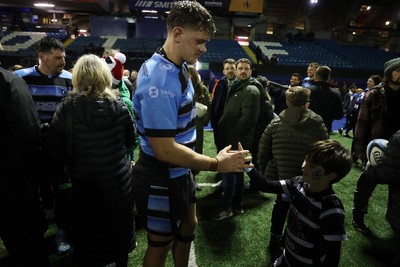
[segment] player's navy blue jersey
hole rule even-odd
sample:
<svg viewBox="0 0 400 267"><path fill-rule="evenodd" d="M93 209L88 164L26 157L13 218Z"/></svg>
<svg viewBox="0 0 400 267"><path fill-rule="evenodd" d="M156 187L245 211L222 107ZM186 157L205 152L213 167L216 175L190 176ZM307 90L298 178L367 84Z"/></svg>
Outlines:
<svg viewBox="0 0 400 267"><path fill-rule="evenodd" d="M137 88L134 95L134 107L136 124L141 138L141 146L144 153L151 156L155 157L155 154L149 142L148 137L172 137L178 143L193 149L196 140L195 121L196 111L194 97L194 89L189 77L188 69L185 63L182 67L176 65L167 59L161 53L156 53L142 65L139 71L137 81ZM186 174L188 169L177 166L171 166L169 169L171 179Z"/></svg>
<svg viewBox="0 0 400 267"><path fill-rule="evenodd" d="M49 123L52 121L53 115L56 110L58 105L64 97L68 95L68 92L72 90L72 75L67 70L63 70L61 74L54 76L50 76L42 74L38 69L36 65L34 67L18 70L13 73L18 76L22 77L28 85L31 94L36 106L40 119L42 123Z"/></svg>

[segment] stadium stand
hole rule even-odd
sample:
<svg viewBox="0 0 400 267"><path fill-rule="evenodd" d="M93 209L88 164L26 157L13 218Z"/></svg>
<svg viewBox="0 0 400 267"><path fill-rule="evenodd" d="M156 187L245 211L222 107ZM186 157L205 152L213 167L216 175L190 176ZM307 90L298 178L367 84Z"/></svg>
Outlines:
<svg viewBox="0 0 400 267"><path fill-rule="evenodd" d="M46 36L46 33L40 32L19 32L15 31L5 35L2 39L2 43L4 51L2 52L5 54L18 54L28 56L34 56L36 53L34 46L39 40Z"/></svg>
<svg viewBox="0 0 400 267"><path fill-rule="evenodd" d="M223 62L227 58L233 58L236 60L242 58L246 58L250 59L250 56L246 53L241 45L237 42L232 40L228 40L212 39L207 45L207 53L203 54L201 58L201 62Z"/></svg>
<svg viewBox="0 0 400 267"><path fill-rule="evenodd" d="M270 58L274 55L278 58L279 65L290 66L304 66L311 62L317 62L334 68L343 69L357 69L361 70L378 69L388 60L397 56L393 53L384 51L372 46L366 46L350 44L339 44L330 40L316 39L312 42L308 41L292 43L275 41L256 41L250 42L250 48L254 51L258 45L261 49L263 59ZM81 36L73 40L69 40L66 50L68 56L77 57L83 54L86 46L90 44L95 47L112 48L118 49L131 58L148 58L164 41L159 38L127 38L111 36L103 36L99 37L93 36ZM45 36L49 36L57 38L64 42L68 39L66 32L30 32L16 31L6 33L2 39L4 51L1 51L3 55L31 57L36 57L36 52L35 43ZM236 59L243 58L247 58L251 59L251 55L248 54L238 42L232 40L212 39L207 45L207 53L203 54L201 58L201 62L220 62L229 57Z"/></svg>
<svg viewBox="0 0 400 267"><path fill-rule="evenodd" d="M41 39L46 36L54 37L64 42L67 38L67 33L60 33L48 32L50 33L42 32L31 32L15 31L6 33L2 39L2 43L4 51L1 52L5 55L16 55L20 56L33 57L37 56L36 53L36 49L35 44Z"/></svg>
<svg viewBox="0 0 400 267"><path fill-rule="evenodd" d="M251 42L250 45L254 52L256 46L260 46L263 55L270 58L275 54L278 58L280 65L297 66L302 66L306 65L310 62L318 62L321 64L336 68L345 69L362 69L366 70L371 69L378 69L388 60L397 56L391 52L387 52L371 46L352 45L346 44L341 45L329 40L318 39L312 42L282 43L278 42L258 41Z"/></svg>
<svg viewBox="0 0 400 267"><path fill-rule="evenodd" d="M71 44L66 47L66 51L68 55L75 57L84 54L84 50L87 45L92 44L93 44L94 47L99 46L103 46L104 48L104 43L106 42L106 38L92 36L88 37L81 37L83 36L76 38Z"/></svg>
<svg viewBox="0 0 400 267"><path fill-rule="evenodd" d="M393 53L384 51L373 46L358 45L352 44L339 44L330 40L317 39L318 44L323 47L331 51L340 56L349 60L353 64L354 68L359 69L379 69L383 66L385 62L397 56Z"/></svg>

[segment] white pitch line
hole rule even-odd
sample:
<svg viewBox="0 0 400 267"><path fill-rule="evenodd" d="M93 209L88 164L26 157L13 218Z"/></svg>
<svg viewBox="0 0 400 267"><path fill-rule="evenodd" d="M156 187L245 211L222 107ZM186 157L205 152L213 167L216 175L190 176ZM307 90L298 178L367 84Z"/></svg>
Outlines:
<svg viewBox="0 0 400 267"><path fill-rule="evenodd" d="M203 187L212 187L214 188L220 186L222 181L220 181L216 183L197 183L198 186Z"/></svg>
<svg viewBox="0 0 400 267"><path fill-rule="evenodd" d="M194 242L192 242L190 250L188 266L191 267L198 267L197 263L196 262L195 247ZM197 185L201 187L216 187L220 186L221 182L220 180L219 182L215 183L198 183Z"/></svg>
<svg viewBox="0 0 400 267"><path fill-rule="evenodd" d="M191 267L198 267L196 263L195 247L194 242L192 242L189 256L189 261L188 266Z"/></svg>

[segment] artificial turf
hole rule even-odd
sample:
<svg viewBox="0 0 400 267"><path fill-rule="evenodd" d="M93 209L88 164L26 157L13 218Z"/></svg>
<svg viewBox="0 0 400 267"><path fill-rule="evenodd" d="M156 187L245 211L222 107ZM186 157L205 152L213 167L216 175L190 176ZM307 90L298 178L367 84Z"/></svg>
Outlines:
<svg viewBox="0 0 400 267"><path fill-rule="evenodd" d="M196 265L190 263L190 266L221 267L255 267L268 266L270 259L267 249L269 238L270 221L271 211L273 206L275 195L266 193L244 194L244 213L221 221L211 221L208 217L217 208L222 196L216 187L204 186L201 192L197 192L197 213L199 223L196 232L196 238L194 244ZM339 183L334 185L334 189L345 206L346 216L345 225L349 240L342 242L342 253L340 266L347 267L351 266L362 267L377 267L389 265L394 253L391 229L385 219L385 215L387 203L387 185L378 185L370 201L369 214L365 217L366 224L370 226L374 235L367 237L353 229L351 222L352 218L351 213L353 198L353 194L357 180L360 174L360 164L354 164L350 173ZM144 230L138 225L137 234L138 247L131 254L129 260L129 266L141 266L147 242ZM73 266L72 256L56 256L52 248L50 258L53 266L60 267ZM204 146L204 154L215 157L216 151L214 144L212 132L205 131ZM218 180L216 173L206 172L201 172L196 177L197 183L214 183ZM350 148L352 138L341 137L337 132L333 132L330 138L338 141L348 148ZM7 253L0 241L0 267L10 266L6 257ZM50 246L54 245L52 240L55 230L52 224L47 233ZM173 266L172 256L168 256L167 266ZM245 176L246 186L250 178Z"/></svg>

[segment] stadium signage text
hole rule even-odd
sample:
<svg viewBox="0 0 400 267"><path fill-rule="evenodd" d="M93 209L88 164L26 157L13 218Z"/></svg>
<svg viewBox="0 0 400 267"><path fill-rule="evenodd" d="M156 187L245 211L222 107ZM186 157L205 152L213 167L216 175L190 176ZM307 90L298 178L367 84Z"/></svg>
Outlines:
<svg viewBox="0 0 400 267"><path fill-rule="evenodd" d="M137 0L130 0L129 3L129 5L131 9L144 9L163 10L170 10L174 5L175 4L173 0L169 1L155 1Z"/></svg>

